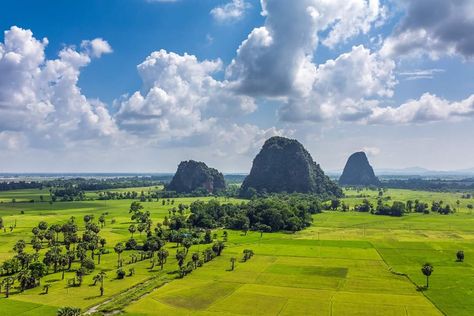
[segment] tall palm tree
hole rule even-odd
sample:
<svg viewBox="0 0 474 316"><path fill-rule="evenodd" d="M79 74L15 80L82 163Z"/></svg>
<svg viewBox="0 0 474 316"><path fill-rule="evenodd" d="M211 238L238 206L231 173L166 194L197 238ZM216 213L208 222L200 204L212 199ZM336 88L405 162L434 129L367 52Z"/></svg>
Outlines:
<svg viewBox="0 0 474 316"><path fill-rule="evenodd" d="M27 288L33 285L31 284L34 283L34 279L31 273L31 270L27 269L24 269L20 271L17 276L17 280L19 281L21 289L21 293L22 292Z"/></svg>
<svg viewBox="0 0 474 316"><path fill-rule="evenodd" d="M8 277L2 280L2 285L4 286L5 290L5 297L8 298L10 293L10 290L13 285L15 281L16 280L12 277Z"/></svg>
<svg viewBox="0 0 474 316"><path fill-rule="evenodd" d="M163 270L163 266L165 262L166 263L167 258L169 255L168 251L164 249L160 249L157 254L159 259L160 267L161 265L161 270Z"/></svg>
<svg viewBox="0 0 474 316"><path fill-rule="evenodd" d="M95 286L97 282L100 282L101 286L100 287L100 296L103 296L104 292L104 280L106 277L106 273L103 271L100 272L100 273L93 277L94 283L93 285Z"/></svg>
<svg viewBox="0 0 474 316"><path fill-rule="evenodd" d="M182 267L184 263L184 261L186 257L186 253L183 251L178 251L176 254L176 258L178 262L179 267L182 268Z"/></svg>
<svg viewBox="0 0 474 316"><path fill-rule="evenodd" d="M194 264L194 269L198 268L197 267L198 262L200 258L199 253L195 252L197 253L193 253L192 256L192 260Z"/></svg>
<svg viewBox="0 0 474 316"><path fill-rule="evenodd" d="M114 251L117 253L118 257L118 267L122 266L121 265L121 254L124 250L124 248L123 243L119 242L119 244L118 242L114 248Z"/></svg>
<svg viewBox="0 0 474 316"><path fill-rule="evenodd" d="M425 263L422 267L421 269L422 273L426 276L426 288L430 287L429 286L429 278L434 270L433 266L429 263Z"/></svg>

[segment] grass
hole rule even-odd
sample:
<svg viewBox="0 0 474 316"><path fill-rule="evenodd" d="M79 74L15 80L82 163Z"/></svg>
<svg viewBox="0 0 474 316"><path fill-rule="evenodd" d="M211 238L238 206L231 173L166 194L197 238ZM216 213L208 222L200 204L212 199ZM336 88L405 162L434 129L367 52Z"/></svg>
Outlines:
<svg viewBox="0 0 474 316"><path fill-rule="evenodd" d="M404 201L417 199L429 203L433 200L442 200L455 206L457 199L461 201L456 214L446 216L435 214L411 214L398 218L350 212L326 212L315 215L313 225L304 231L292 234L280 233L262 234L250 232L245 237L241 232L229 231L229 240L222 256L205 265L183 279L173 279L176 265L174 244L169 244L170 256L163 272L156 267L152 272L148 261L139 262L124 268L135 267L136 274L123 280L115 280L116 256L112 249L113 245L130 237L127 227L131 224L128 211L131 200L39 203L40 190L1 191L0 215L7 226L17 223L17 227L11 232L0 232L0 261L12 257L12 245L21 238L29 240L32 227L42 220L59 224L74 215L81 224L83 215L94 214L96 218L108 211L106 227L100 232L108 241L107 247L112 253L102 256L101 268L107 271L104 297L99 297L99 287L92 286L92 275L86 277L81 288L68 288L59 273L47 275L41 283L51 285L48 295L42 295L42 287L19 293L14 290L9 299L0 298L1 315L54 315L59 306L76 306L86 310L94 306L103 311L123 309L127 315L297 315L301 314L324 315L470 315L474 313L473 285L474 281L474 217L466 206L474 200L460 199L461 193L435 193L419 191L389 190L384 194L394 200ZM164 205L160 202L144 202L145 209L150 211L154 222L161 221L172 206L191 203L195 198L174 199L176 205ZM416 290L426 283L420 269L425 261L433 264L434 272L430 280L430 288L424 291ZM355 191L348 191L344 202L352 206L361 199ZM255 256L245 263L240 260L243 249L249 248L255 252ZM455 251L463 249L467 257L464 262L456 262ZM9 203L14 195L17 201L34 199L36 203ZM230 271L230 257L239 258L234 271ZM363 191L373 202L378 192ZM190 252L201 250L206 246L192 246ZM126 251L122 256L127 263L130 253ZM72 273L66 273L66 279L74 277ZM137 233L134 237L145 239Z"/></svg>

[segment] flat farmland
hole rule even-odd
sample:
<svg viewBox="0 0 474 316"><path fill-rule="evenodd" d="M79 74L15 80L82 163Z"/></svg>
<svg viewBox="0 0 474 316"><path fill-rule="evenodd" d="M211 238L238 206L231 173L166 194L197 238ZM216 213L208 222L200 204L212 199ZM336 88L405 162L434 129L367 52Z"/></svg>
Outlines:
<svg viewBox="0 0 474 316"><path fill-rule="evenodd" d="M106 250L96 270L108 274L104 283L105 295L100 297L98 287L93 285L93 274L85 275L82 287L69 287L66 281L74 278L74 272L66 272L63 280L60 272L47 274L40 282L50 286L48 295L44 293L43 286L21 292L14 286L8 299L1 295L0 306L3 315L55 315L58 308L64 306L75 306L92 313L105 303L114 308L118 301L125 299L128 304L119 307L128 315L391 315L472 315L474 310L473 286L474 282L473 254L474 250L474 217L467 208L450 215L428 214L408 214L402 217L379 216L366 213L329 211L314 215L312 227L296 233L268 233L228 231L228 240L222 255L182 279L176 279L177 260L174 255L177 249L175 244L168 242L169 259L162 270L157 267L151 269L149 260L129 263L134 251L124 251L125 270L134 269L135 273L124 280L116 280L117 256L113 251L114 244L129 240L130 215L128 211L132 200L25 203L10 203L12 196L28 199L41 193L33 190L27 190L0 194L6 200L0 204L0 213L7 230L0 232L0 263L12 257L14 243L23 238L27 243L27 249L31 252L31 230L42 220L50 224L64 223L73 215L81 226L84 215L94 215L95 219L106 212L106 224L99 233L107 240ZM161 222L174 206L212 198L180 198L163 205L162 200L142 203L155 223ZM428 204L431 192L389 190L384 194L393 196L392 200L412 199L417 194ZM429 289L423 290L426 281L420 270L424 262L430 262L434 267ZM243 249L252 249L256 255L246 262L241 261ZM458 201L459 193L442 193L445 201ZM199 244L191 246L190 253L203 251L208 246ZM464 250L466 257L464 262L456 262L457 250ZM348 194L345 203L356 203L359 199ZM136 232L135 237L139 242L147 238ZM222 240L223 229L213 231ZM235 269L231 271L231 258L236 258ZM150 290L142 292L133 290L141 286ZM431 198L436 201L441 197L435 194ZM17 224L11 233L8 227ZM232 204L243 200L231 199ZM470 202L462 200L463 206Z"/></svg>

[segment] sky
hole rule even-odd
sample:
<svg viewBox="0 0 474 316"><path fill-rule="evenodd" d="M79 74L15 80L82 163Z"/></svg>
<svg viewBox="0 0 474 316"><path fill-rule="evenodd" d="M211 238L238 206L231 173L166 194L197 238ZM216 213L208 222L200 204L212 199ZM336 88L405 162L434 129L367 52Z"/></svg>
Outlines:
<svg viewBox="0 0 474 316"><path fill-rule="evenodd" d="M341 170L351 152L364 150L375 168L405 168L418 166L434 170L454 170L474 168L474 2L470 0L297 0L88 0L76 1L17 0L0 2L0 172L173 172L181 160L200 160L224 172L248 172L255 156L267 138L277 135L298 139L325 170Z"/></svg>

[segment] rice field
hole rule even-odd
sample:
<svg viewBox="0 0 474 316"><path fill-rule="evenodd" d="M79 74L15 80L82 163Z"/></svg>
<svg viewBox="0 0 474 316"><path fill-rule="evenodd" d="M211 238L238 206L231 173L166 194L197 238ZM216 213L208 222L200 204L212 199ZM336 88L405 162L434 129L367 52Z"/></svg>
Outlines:
<svg viewBox="0 0 474 316"><path fill-rule="evenodd" d="M329 211L313 216L313 225L304 231L293 233L264 233L250 232L246 235L237 231L230 231L223 255L208 263L182 279L175 279L168 273L177 269L176 261L172 255L162 271L157 268L151 269L147 260L130 265L137 273L118 281L114 276L117 257L111 248L118 242L128 240L130 220L128 210L131 200L109 201L10 203L12 196L29 201L43 192L28 191L1 192L0 214L6 226L16 223L16 228L11 232L0 232L0 262L13 256L12 247L17 240L30 238L32 228L42 220L52 223L62 223L72 216L82 220L83 215L93 214L97 217L108 211L107 222L100 235L107 239L108 254L104 255L99 269L106 271L105 294L101 298L98 287L92 286L92 275L86 276L82 287L68 287L66 280L73 277L73 273L66 273L65 280L61 280L60 273L50 274L42 279L42 284L50 284L48 295L39 287L20 293L15 289L9 298L0 297L1 315L55 315L58 308L64 306L75 306L87 311L105 301L113 300L132 287L147 283L154 278L158 288L147 295L140 296L123 310L126 315L379 315L472 315L474 311L474 258L474 217L466 207L472 200L461 200L459 193L435 193L418 191L390 190L384 194L394 200L418 199L428 203L432 200L461 201L457 212L451 215L425 214L409 214L399 218L351 212L337 212ZM168 213L170 208L180 203L188 204L197 198L175 199L175 205L162 205L161 201L142 203L150 211L154 222L161 221ZM429 289L422 290L426 280L420 271L421 265L429 261L434 267ZM243 249L252 249L256 255L246 262L242 260ZM356 204L359 198L348 193L344 203ZM466 257L464 262L456 262L457 250L464 250ZM204 245L194 245L190 251L203 250ZM237 261L232 272L230 259L234 257ZM122 256L127 259L130 255L127 250ZM368 191L372 199L378 194ZM169 244L171 255L175 246ZM215 231L221 237L223 231Z"/></svg>

